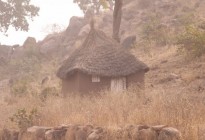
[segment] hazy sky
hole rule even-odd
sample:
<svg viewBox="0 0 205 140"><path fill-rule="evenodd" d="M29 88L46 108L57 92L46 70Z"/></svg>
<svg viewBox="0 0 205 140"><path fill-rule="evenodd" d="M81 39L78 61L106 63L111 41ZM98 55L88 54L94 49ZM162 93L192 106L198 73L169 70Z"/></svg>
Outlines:
<svg viewBox="0 0 205 140"><path fill-rule="evenodd" d="M30 23L29 29L30 28L29 32L24 32L18 31L18 32L13 29L10 29L8 32L8 37L4 36L3 33L0 32L0 43L3 44L7 44L11 45L16 44L22 44L28 36L34 37L38 40L40 40L44 38L46 34L45 31L46 26L49 25L54 24L58 24L67 27L69 22L70 17L75 16L80 16L83 14L82 13L76 4L73 4L72 0L31 0L32 3L40 7L39 16L34 18L34 21Z"/></svg>

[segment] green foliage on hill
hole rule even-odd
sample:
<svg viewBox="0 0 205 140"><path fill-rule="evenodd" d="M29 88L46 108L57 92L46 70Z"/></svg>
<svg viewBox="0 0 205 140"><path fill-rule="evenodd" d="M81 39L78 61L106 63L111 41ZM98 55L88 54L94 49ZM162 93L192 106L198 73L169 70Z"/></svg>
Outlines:
<svg viewBox="0 0 205 140"><path fill-rule="evenodd" d="M193 25L194 26L188 26L186 27L184 32L179 35L177 39L177 43L180 47L180 51L187 52L185 53L189 56L199 57L203 54L205 53L205 30L199 28Z"/></svg>
<svg viewBox="0 0 205 140"><path fill-rule="evenodd" d="M90 9L91 9L95 12L93 13L99 13L100 9L103 8L108 8L108 2L106 1L113 1L111 0L73 0L74 3L77 3L81 10L85 13Z"/></svg>
<svg viewBox="0 0 205 140"><path fill-rule="evenodd" d="M147 43L152 44L161 45L159 46L170 44L172 40L171 40L172 38L171 33L168 26L167 25L162 23L160 17L160 15L154 14L152 15L150 15L147 20L142 26L141 31L141 38L144 43L145 41L145 46Z"/></svg>
<svg viewBox="0 0 205 140"><path fill-rule="evenodd" d="M31 4L30 5L30 0L6 0L2 1L0 0L0 32L7 32L7 31L11 25L12 26L15 27L16 30L28 31L29 27L28 19L29 21L29 19L33 20L33 17L37 16L39 11L39 8Z"/></svg>
<svg viewBox="0 0 205 140"><path fill-rule="evenodd" d="M25 131L27 128L32 126L33 124L34 126L34 122L38 115L38 110L34 108L30 111L25 110L27 109L18 109L16 113L12 115L14 116L10 117L10 121L14 123L18 126L21 131Z"/></svg>

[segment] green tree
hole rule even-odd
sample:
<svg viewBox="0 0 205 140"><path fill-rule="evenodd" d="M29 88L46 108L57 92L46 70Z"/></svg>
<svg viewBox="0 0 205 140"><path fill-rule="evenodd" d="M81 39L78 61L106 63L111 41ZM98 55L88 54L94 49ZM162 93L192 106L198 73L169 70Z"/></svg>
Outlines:
<svg viewBox="0 0 205 140"><path fill-rule="evenodd" d="M30 5L30 0L0 0L0 32L2 32L6 33L8 30L10 26L12 26L17 30L28 31L29 27L28 19L29 20L33 20L33 17L38 16L39 8L31 4Z"/></svg>
<svg viewBox="0 0 205 140"><path fill-rule="evenodd" d="M85 13L91 8L92 10L94 7L94 11L98 10L96 11L98 12L100 8L101 5L102 6L106 9L108 2L110 6L112 5L113 1L114 1L114 5L113 18L113 39L114 39L118 42L120 42L120 38L119 34L121 22L122 12L123 0L73 0L73 1L75 1L73 2L78 4L81 10ZM94 6L96 5L100 5L100 6ZM97 7L97 9L95 8Z"/></svg>
<svg viewBox="0 0 205 140"><path fill-rule="evenodd" d="M35 108L34 107L31 111L27 111L24 107L23 109L18 109L16 113L14 114L13 115L13 116L9 118L11 122L15 123L18 127L19 127L20 131L26 131L27 128L33 126L38 116L38 110Z"/></svg>
<svg viewBox="0 0 205 140"><path fill-rule="evenodd" d="M199 28L193 25L190 25L186 27L184 32L179 35L177 39L177 45L181 46L180 47L179 49L180 51L184 51L186 52L188 56L198 57L202 56L205 52L205 30Z"/></svg>
<svg viewBox="0 0 205 140"><path fill-rule="evenodd" d="M85 13L90 9L91 9L95 12L94 13L98 14L100 10L100 8L109 8L107 7L112 6L112 1L114 0L73 0L74 3L77 3L81 10Z"/></svg>

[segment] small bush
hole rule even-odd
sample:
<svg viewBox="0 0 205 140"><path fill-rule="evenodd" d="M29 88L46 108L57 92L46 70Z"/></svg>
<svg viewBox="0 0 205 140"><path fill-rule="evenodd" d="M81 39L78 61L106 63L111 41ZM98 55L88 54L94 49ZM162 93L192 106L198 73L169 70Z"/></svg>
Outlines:
<svg viewBox="0 0 205 140"><path fill-rule="evenodd" d="M42 57L37 47L35 46L30 46L25 48L24 49L20 51L22 52L16 52L20 54L21 54L21 55L14 59L11 59L9 63L9 71L14 71L14 73L31 73L35 72L40 69L41 69Z"/></svg>
<svg viewBox="0 0 205 140"><path fill-rule="evenodd" d="M10 70L15 72L13 73L23 73L21 72L27 73L31 73L35 72L40 69L41 69L41 61L38 57L34 55L30 55L30 56L27 57L27 56L20 59L14 59L10 61L9 65L9 69L12 69Z"/></svg>
<svg viewBox="0 0 205 140"><path fill-rule="evenodd" d="M19 79L14 80L10 85L11 93L11 95L15 96L20 97L27 95L34 95L38 93L38 91L34 85L33 86L33 81L37 80L35 78L35 76L31 75L24 75L24 77L22 77Z"/></svg>
<svg viewBox="0 0 205 140"><path fill-rule="evenodd" d="M199 57L205 53L205 31L198 28L194 26L188 26L184 29L186 30L177 38L177 44L181 47L179 48L180 52L184 52L189 56Z"/></svg>
<svg viewBox="0 0 205 140"><path fill-rule="evenodd" d="M171 40L171 35L169 29L166 24L164 24L162 23L159 15L154 15L150 16L148 20L143 26L141 32L141 38L146 44L146 42L151 44L153 43L157 45L165 45L170 44Z"/></svg>
<svg viewBox="0 0 205 140"><path fill-rule="evenodd" d="M40 99L43 101L44 101L50 96L58 96L58 92L59 93L57 89L58 88L52 87L45 87L47 88L43 89L40 95Z"/></svg>
<svg viewBox="0 0 205 140"><path fill-rule="evenodd" d="M15 84L11 87L11 91L12 95L17 96L22 96L26 95L29 91L28 84L27 80L20 80L16 81L16 83L13 83Z"/></svg>
<svg viewBox="0 0 205 140"><path fill-rule="evenodd" d="M38 115L38 113L37 109L33 109L29 112L25 110L27 109L18 109L16 113L12 115L14 116L10 117L10 121L15 123L21 131L22 130L26 130L27 128L32 126L33 124L34 126L34 122Z"/></svg>

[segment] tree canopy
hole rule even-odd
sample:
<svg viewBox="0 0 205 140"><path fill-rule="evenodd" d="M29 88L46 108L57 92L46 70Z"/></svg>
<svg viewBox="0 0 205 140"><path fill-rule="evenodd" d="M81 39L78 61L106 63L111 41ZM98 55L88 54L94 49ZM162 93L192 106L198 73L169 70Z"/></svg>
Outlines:
<svg viewBox="0 0 205 140"><path fill-rule="evenodd" d="M105 8L112 7L112 4L113 0L73 0L74 3L77 3L81 10L85 13L90 9L91 9L95 12L93 13L99 13L100 9L101 8Z"/></svg>
<svg viewBox="0 0 205 140"><path fill-rule="evenodd" d="M33 17L38 16L39 9L40 8L35 6L30 3L30 0L0 0L0 32L2 32L6 33L8 30L10 26L12 26L17 30L28 31L29 27L28 19L29 20L33 20Z"/></svg>
<svg viewBox="0 0 205 140"><path fill-rule="evenodd" d="M113 39L114 39L118 42L120 42L120 35L119 37L120 27L121 23L122 13L123 0L77 0L73 0L74 3L77 3L81 10L85 13L90 9L94 10L94 13L98 13L100 9L101 6L105 7L104 8L108 7L108 4L111 8L113 5L114 4L113 19ZM114 3L113 2L114 1Z"/></svg>

